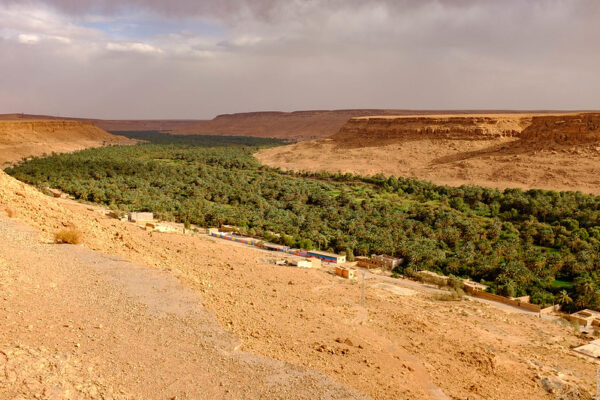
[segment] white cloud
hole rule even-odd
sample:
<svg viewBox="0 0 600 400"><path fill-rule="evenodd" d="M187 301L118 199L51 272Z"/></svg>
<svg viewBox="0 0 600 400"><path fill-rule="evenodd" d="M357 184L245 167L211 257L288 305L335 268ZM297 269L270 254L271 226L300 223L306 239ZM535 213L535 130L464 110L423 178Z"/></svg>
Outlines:
<svg viewBox="0 0 600 400"><path fill-rule="evenodd" d="M165 52L161 49L146 43L136 42L110 42L106 44L106 49L111 51L124 52L130 52L146 54L162 54Z"/></svg>
<svg viewBox="0 0 600 400"><path fill-rule="evenodd" d="M27 44L35 44L39 42L40 40L39 36L38 36L34 34L19 34L18 36L18 40L20 43Z"/></svg>

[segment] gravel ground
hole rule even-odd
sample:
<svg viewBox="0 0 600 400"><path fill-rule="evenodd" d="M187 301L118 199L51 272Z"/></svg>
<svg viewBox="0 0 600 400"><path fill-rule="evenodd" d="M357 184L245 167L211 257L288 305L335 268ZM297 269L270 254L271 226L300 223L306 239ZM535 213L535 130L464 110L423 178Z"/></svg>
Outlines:
<svg viewBox="0 0 600 400"><path fill-rule="evenodd" d="M3 323L0 332L0 398L124 398L239 399L243 398L266 399L360 399L366 397L318 372L279 361L238 351L240 340L221 328L214 315L205 309L198 294L184 287L171 274L91 251L81 246L47 244L40 242L34 231L6 218L0 218L0 272L1 276L0 319Z"/></svg>

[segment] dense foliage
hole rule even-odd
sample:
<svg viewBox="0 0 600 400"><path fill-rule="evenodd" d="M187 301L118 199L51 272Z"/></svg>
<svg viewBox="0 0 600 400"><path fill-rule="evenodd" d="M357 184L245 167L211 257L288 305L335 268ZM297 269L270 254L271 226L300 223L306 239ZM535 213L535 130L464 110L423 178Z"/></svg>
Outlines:
<svg viewBox="0 0 600 400"><path fill-rule="evenodd" d="M249 233L264 236L291 246L312 247L358 255L381 253L405 257L403 268L426 269L471 278L491 285L491 291L510 296L531 295L533 302L541 304L563 303L567 308L600 307L597 272L600 268L600 197L574 192L508 189L504 191L472 186L448 187L415 180L378 175L368 177L346 174L285 172L260 165L252 155L257 148L239 145L232 139L228 142L215 142L206 137L192 144L182 139L173 140L178 144L149 144L91 149L74 153L33 159L6 171L20 180L43 187L47 186L59 188L83 200L101 203L124 210L153 211L161 217L206 226L228 223L242 227ZM242 144L272 145L276 143L245 138Z"/></svg>

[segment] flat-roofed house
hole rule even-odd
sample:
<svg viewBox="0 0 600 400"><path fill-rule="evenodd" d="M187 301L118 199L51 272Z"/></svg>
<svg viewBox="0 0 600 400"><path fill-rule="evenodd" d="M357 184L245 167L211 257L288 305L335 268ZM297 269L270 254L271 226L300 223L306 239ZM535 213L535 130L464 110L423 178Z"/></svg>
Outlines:
<svg viewBox="0 0 600 400"><path fill-rule="evenodd" d="M346 261L346 256L344 255L339 255L334 253L330 253L321 251L316 251L312 250L307 252L307 257L311 257L318 258L324 261L341 264L339 263L345 263Z"/></svg>
<svg viewBox="0 0 600 400"><path fill-rule="evenodd" d="M153 222L154 220L153 213L151 212L131 212L128 214L128 218L129 222L140 223L146 223Z"/></svg>

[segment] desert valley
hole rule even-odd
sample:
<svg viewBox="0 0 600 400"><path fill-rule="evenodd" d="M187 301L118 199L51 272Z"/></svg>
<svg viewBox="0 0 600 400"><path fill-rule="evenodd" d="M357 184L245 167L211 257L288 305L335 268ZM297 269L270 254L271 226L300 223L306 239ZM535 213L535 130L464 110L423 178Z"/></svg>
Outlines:
<svg viewBox="0 0 600 400"><path fill-rule="evenodd" d="M600 400L600 63L595 44L600 34L600 3L596 0L369 0L203 0L0 0L0 400L429 400Z"/></svg>
<svg viewBox="0 0 600 400"><path fill-rule="evenodd" d="M369 274L364 307L361 302L362 281L335 277L330 267L306 269L275 266L272 253L223 241L186 229L165 233L108 217L107 208L52 196L2 174L2 267L3 319L0 387L8 398L40 396L50 398L242 398L490 398L591 398L595 371L594 362L572 350L590 341L561 318L531 313L492 302L443 300L444 291L402 279ZM551 163L550 157L567 159L569 154L590 156L590 172L566 183L556 182L556 189L586 188L589 193L597 190L591 178L598 144L595 114L571 114L562 116L486 115L385 116L350 118L332 137L264 148L255 155L266 164L287 168L402 175L402 158L417 154L423 167L410 169L414 177L443 182L451 169L434 168L436 158L446 157L449 163L459 163L461 159L497 166L497 156L511 159L510 152L530 162L528 171L546 170L542 161ZM3 162L9 163L24 157L105 145L131 145L137 141L111 134L89 123L23 119L3 124ZM76 227L84 247L52 244L58 231ZM471 175L451 176L454 184L485 184L482 167L470 166ZM497 181L495 187L538 186L529 173ZM349 162L335 158L347 151Z"/></svg>

